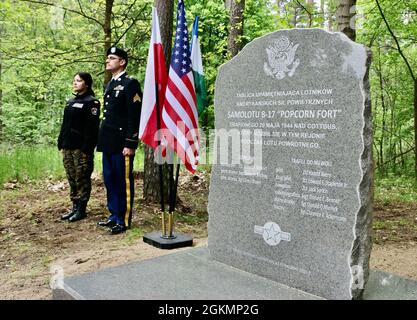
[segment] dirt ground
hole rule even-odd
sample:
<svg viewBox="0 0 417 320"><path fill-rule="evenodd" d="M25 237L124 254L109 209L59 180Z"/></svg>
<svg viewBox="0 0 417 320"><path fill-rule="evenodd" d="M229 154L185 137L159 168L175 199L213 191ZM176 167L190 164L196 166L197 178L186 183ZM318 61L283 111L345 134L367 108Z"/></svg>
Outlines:
<svg viewBox="0 0 417 320"><path fill-rule="evenodd" d="M93 192L88 207L88 217L76 223L61 222L60 216L65 213L69 206L67 181L44 181L36 183L6 183L0 193L0 299L51 299L50 280L57 270L62 268L66 277L126 263L171 253L176 250L161 250L145 244L142 240L143 234L161 229L158 205L145 204L143 200L141 178L135 179L137 192L131 229L121 235L110 235L107 230L96 226L96 222L107 217L105 205L105 190L100 177L93 175ZM375 204L374 221L374 243L371 258L371 267L417 280L417 202L411 204L399 203L392 205ZM192 234L195 246L205 245L207 241L207 204L209 177L207 171L194 176L187 174L180 177L179 196L181 200L176 218L175 227L178 232Z"/></svg>

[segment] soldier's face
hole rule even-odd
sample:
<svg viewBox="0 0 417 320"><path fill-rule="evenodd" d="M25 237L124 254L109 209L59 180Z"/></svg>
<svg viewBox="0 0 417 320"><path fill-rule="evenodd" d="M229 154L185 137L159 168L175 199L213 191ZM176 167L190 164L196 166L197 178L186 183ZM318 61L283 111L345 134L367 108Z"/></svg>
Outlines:
<svg viewBox="0 0 417 320"><path fill-rule="evenodd" d="M111 54L107 56L106 63L106 70L111 72L118 71L118 70L123 69L124 63L125 65L125 60L113 54Z"/></svg>
<svg viewBox="0 0 417 320"><path fill-rule="evenodd" d="M87 88L84 80L78 75L76 75L73 80L73 88L75 92L82 92L86 90Z"/></svg>

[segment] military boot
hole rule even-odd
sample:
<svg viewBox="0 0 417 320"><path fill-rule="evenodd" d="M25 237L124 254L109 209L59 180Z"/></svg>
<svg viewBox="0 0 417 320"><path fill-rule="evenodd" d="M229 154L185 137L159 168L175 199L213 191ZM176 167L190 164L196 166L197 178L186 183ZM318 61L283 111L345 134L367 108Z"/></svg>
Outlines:
<svg viewBox="0 0 417 320"><path fill-rule="evenodd" d="M73 222L78 221L86 217L86 213L87 201L80 201L78 206L77 210L74 215L73 215L69 218L69 222Z"/></svg>
<svg viewBox="0 0 417 320"><path fill-rule="evenodd" d="M73 201L73 205L72 210L71 210L67 213L61 216L61 220L67 220L71 218L76 212L78 209L78 201Z"/></svg>

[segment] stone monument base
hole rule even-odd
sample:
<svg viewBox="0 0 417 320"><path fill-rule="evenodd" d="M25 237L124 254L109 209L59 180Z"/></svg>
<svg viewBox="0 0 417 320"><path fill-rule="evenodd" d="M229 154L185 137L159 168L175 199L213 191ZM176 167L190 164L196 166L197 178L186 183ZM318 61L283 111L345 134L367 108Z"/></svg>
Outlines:
<svg viewBox="0 0 417 320"><path fill-rule="evenodd" d="M280 284L276 282L226 265L211 259L207 247L200 247L147 260L135 262L120 266L64 279L63 287L53 289L53 299L58 300L171 300L316 300L323 298ZM417 299L417 281L402 278L379 271L372 270L367 287L364 294L364 299L370 300L377 299Z"/></svg>

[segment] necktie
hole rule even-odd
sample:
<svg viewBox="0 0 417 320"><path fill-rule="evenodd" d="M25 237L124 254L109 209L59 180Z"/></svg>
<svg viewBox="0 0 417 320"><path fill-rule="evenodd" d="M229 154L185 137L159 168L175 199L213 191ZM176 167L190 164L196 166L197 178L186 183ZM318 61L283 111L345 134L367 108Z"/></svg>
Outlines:
<svg viewBox="0 0 417 320"><path fill-rule="evenodd" d="M115 80L112 78L110 82L108 83L106 87L105 92L107 92L111 86L115 83Z"/></svg>

